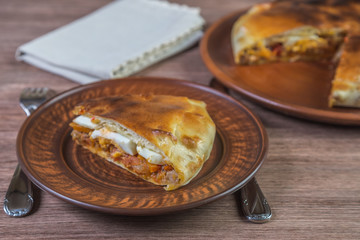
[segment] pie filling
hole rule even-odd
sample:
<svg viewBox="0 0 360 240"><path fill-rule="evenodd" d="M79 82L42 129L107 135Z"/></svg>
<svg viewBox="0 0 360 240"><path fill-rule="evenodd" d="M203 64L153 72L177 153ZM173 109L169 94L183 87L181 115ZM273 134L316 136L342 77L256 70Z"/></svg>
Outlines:
<svg viewBox="0 0 360 240"><path fill-rule="evenodd" d="M302 27L280 35L276 35L254 44L250 47L246 48L239 52L238 63L247 65L256 64L260 64L268 62L283 61L291 62L299 60L314 61L324 60L329 61L333 59L343 42L346 34L346 32L340 29L328 29L320 30L310 27Z"/></svg>
<svg viewBox="0 0 360 240"><path fill-rule="evenodd" d="M73 139L78 144L84 147L92 152L105 158L113 162L122 166L129 171L146 180L151 181L159 185L173 185L177 184L180 180L178 174L171 165L165 164L157 164L151 163L141 155L137 153L133 155L127 153L112 140L108 139L98 136L94 138L91 136L95 129L86 128L75 123L70 123L73 130L71 134Z"/></svg>

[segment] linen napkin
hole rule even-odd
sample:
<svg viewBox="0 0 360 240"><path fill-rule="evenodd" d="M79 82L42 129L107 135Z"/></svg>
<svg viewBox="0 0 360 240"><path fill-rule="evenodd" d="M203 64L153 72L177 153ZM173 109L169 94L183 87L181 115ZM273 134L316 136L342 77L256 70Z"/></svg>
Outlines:
<svg viewBox="0 0 360 240"><path fill-rule="evenodd" d="M200 9L158 0L117 0L88 15L46 34L19 47L16 52L16 58L50 72L63 76L79 83L84 84L100 80L128 76L181 51L196 43L202 37L202 28L205 22L200 15Z"/></svg>

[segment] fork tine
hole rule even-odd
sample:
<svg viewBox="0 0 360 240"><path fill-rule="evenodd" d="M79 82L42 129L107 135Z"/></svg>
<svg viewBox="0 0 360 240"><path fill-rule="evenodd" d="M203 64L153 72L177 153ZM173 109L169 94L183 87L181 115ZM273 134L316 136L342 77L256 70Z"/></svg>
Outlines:
<svg viewBox="0 0 360 240"><path fill-rule="evenodd" d="M29 92L30 92L30 88L26 88L22 90L22 93L25 94Z"/></svg>
<svg viewBox="0 0 360 240"><path fill-rule="evenodd" d="M29 88L29 91L27 92L27 96L25 97L30 98L31 97L32 98L36 96L36 88Z"/></svg>
<svg viewBox="0 0 360 240"><path fill-rule="evenodd" d="M20 101L33 101L36 99L48 98L47 99L51 98L56 95L56 92L53 90L46 87L40 87L38 88L25 88L22 92L20 96Z"/></svg>
<svg viewBox="0 0 360 240"><path fill-rule="evenodd" d="M37 88L35 91L36 96L37 95L41 95L42 93L42 88Z"/></svg>
<svg viewBox="0 0 360 240"><path fill-rule="evenodd" d="M39 95L46 94L45 88L26 88L22 91L21 96L24 97L35 97Z"/></svg>
<svg viewBox="0 0 360 240"><path fill-rule="evenodd" d="M30 91L30 88L27 88L23 89L21 93L20 98L24 97L28 95Z"/></svg>
<svg viewBox="0 0 360 240"><path fill-rule="evenodd" d="M32 88L32 90L31 94L35 96L37 96L39 91L39 88Z"/></svg>

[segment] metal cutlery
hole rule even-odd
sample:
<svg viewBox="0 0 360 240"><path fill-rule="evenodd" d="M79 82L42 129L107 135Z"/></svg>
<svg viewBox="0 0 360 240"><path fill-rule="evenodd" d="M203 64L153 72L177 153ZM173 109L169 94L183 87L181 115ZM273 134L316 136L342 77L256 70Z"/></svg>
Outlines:
<svg viewBox="0 0 360 240"><path fill-rule="evenodd" d="M267 222L271 219L272 215L271 208L262 192L260 187L257 182L255 176L235 194L239 196L239 204L246 219L254 223L263 223ZM210 82L211 87L220 91L226 94L229 94L228 89L214 78Z"/></svg>
<svg viewBox="0 0 360 240"><path fill-rule="evenodd" d="M271 209L254 176L244 187L240 189L240 204L242 208L243 213L246 219L252 222L257 223L263 223L267 222L271 219L272 215Z"/></svg>
<svg viewBox="0 0 360 240"><path fill-rule="evenodd" d="M30 213L34 202L33 195L32 183L23 172L19 164L18 164L12 178L4 200L4 210L7 215L14 217L21 217L25 216ZM40 105L49 98L53 97L56 93L52 90L48 88L27 88L22 91L19 99L20 105L27 115L28 116Z"/></svg>

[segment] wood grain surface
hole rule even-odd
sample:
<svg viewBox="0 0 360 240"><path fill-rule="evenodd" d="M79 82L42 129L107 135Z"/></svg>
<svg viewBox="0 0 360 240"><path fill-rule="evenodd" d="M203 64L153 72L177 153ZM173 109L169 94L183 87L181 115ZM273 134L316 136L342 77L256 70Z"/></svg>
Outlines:
<svg viewBox="0 0 360 240"><path fill-rule="evenodd" d="M237 194L232 194L208 204L180 213L154 217L130 217L101 213L87 210L65 202L47 193L37 190L35 209L31 215L23 218L10 218L4 212L0 212L0 239L7 239L188 239L360 239L360 128L324 124L298 119L271 111L253 103L231 92L234 97L242 102L257 114L262 121L268 133L269 141L269 152L267 158L256 177L273 210L273 219L268 223L257 225L245 221L237 205ZM15 60L14 55L16 48L20 45L89 13L111 1L90 0L86 1L80 0L47 1L43 0L0 0L0 140L0 198L3 199L17 162L16 151L16 136L26 116L18 105L18 98L22 89L26 87L48 86L60 92L70 89L78 84ZM202 61L198 45L151 67L138 74L144 76L157 76L183 79L208 85L212 76ZM199 7L208 27L220 18L238 9L242 9L263 1L237 0L205 0L193 1L187 0L178 2Z"/></svg>

